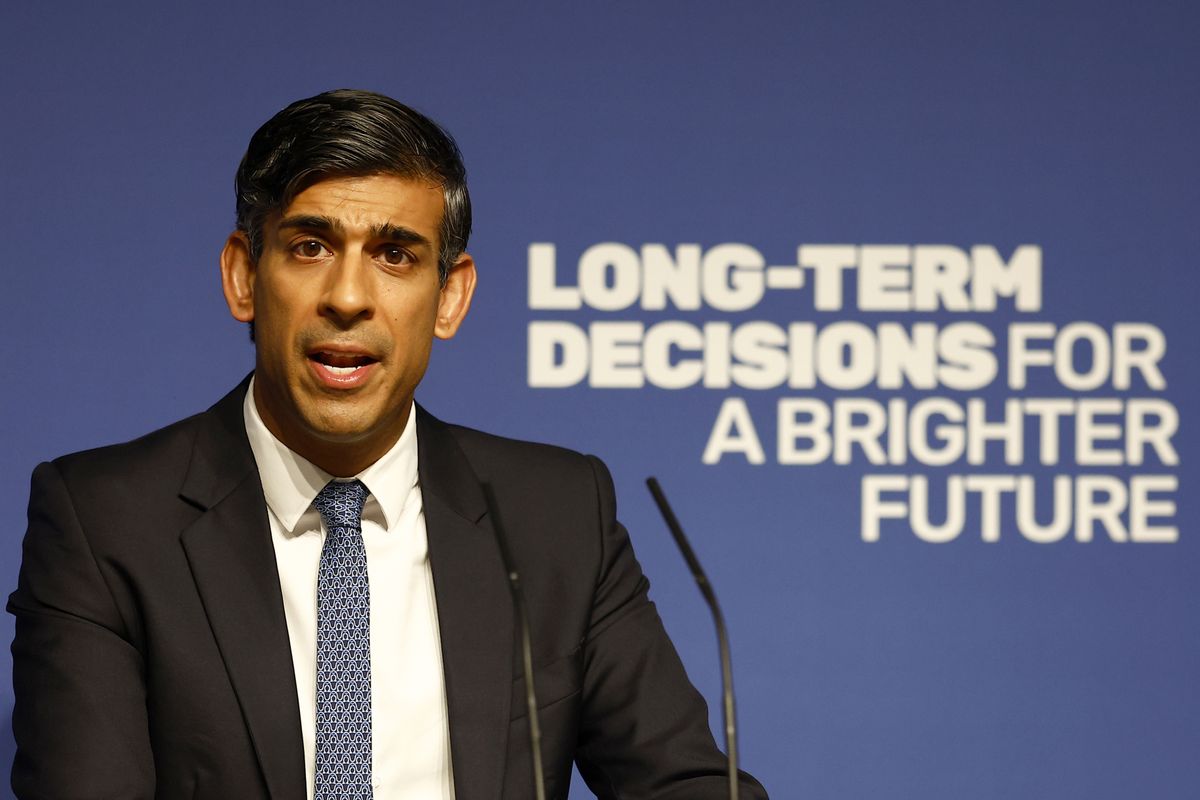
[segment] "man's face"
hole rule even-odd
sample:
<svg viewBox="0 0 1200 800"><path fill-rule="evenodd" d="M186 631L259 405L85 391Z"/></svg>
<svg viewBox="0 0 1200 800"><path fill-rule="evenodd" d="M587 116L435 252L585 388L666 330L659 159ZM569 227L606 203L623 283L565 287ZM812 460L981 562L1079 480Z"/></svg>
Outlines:
<svg viewBox="0 0 1200 800"><path fill-rule="evenodd" d="M235 319L254 322L256 346L255 402L266 425L284 444L335 475L356 474L387 451L403 431L413 394L426 369L433 337L453 337L468 308L475 281L474 263L465 254L452 269L444 287L438 277L439 226L443 211L443 191L426 180L379 175L321 181L300 193L286 210L266 220L263 251L256 265L251 262L244 235L232 234L221 256L225 296Z"/></svg>

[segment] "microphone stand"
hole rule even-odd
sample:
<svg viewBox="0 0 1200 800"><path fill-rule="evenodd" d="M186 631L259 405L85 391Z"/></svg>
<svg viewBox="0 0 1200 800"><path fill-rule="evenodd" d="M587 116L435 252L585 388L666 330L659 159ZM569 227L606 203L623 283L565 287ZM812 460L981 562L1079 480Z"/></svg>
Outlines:
<svg viewBox="0 0 1200 800"><path fill-rule="evenodd" d="M533 661L529 619L518 572L515 568L503 529L494 492L490 484L482 484L483 491L502 560L507 573L514 608L521 633L521 646L523 661L525 695L528 715L536 800L545 800L544 772L541 749L541 734L533 676Z"/></svg>
<svg viewBox="0 0 1200 800"><path fill-rule="evenodd" d="M650 477L645 481L712 614L717 633L721 665L723 697L723 715L729 789L729 797L733 800L739 799L737 746L736 737L736 716L730 648L724 619L713 589L666 498L656 478Z"/></svg>

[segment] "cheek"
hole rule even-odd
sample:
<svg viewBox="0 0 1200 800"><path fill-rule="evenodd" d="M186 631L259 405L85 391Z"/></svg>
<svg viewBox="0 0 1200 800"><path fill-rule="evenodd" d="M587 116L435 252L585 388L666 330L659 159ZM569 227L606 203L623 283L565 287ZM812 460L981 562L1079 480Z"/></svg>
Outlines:
<svg viewBox="0 0 1200 800"><path fill-rule="evenodd" d="M296 348L296 314L288 298L281 295L268 286L263 286L267 291L256 293L255 300L255 340L258 360L262 365L275 364L273 371L288 369Z"/></svg>
<svg viewBox="0 0 1200 800"><path fill-rule="evenodd" d="M398 364L403 364L406 371L417 370L424 370L430 357L432 346L433 315L426 309L413 309L410 315L400 315L391 317L389 321L389 335L392 340L392 359Z"/></svg>
<svg viewBox="0 0 1200 800"><path fill-rule="evenodd" d="M431 336L438 310L438 302L440 295L432 292L423 291L415 295L393 294L384 296L381 304L386 310L389 327L399 341L411 341L417 337L426 338Z"/></svg>
<svg viewBox="0 0 1200 800"><path fill-rule="evenodd" d="M426 307L414 309L411 315L394 320L393 328L397 333L397 338L402 342L406 342L411 349L420 352L428 352L431 346L435 326L436 312Z"/></svg>
<svg viewBox="0 0 1200 800"><path fill-rule="evenodd" d="M301 308L302 298L301 293L297 291L298 287L291 285L277 285L277 283L266 280L259 280L256 285L254 299L255 316L260 320L265 319L273 328L286 328L295 314L296 309Z"/></svg>

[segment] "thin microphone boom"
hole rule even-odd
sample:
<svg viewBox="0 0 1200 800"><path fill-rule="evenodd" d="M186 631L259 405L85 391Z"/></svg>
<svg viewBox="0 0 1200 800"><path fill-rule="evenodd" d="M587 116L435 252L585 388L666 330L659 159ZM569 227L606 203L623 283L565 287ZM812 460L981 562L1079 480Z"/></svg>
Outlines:
<svg viewBox="0 0 1200 800"><path fill-rule="evenodd" d="M521 632L521 645L523 661L525 695L528 715L536 800L545 800L544 775L541 750L541 734L533 676L533 661L529 619L519 576L509 550L498 510L498 505L491 485L486 483L482 486L503 564L506 571L513 602Z"/></svg>
<svg viewBox="0 0 1200 800"><path fill-rule="evenodd" d="M649 489L712 614L717 632L721 664L723 696L723 715L730 799L735 800L739 799L736 732L736 717L730 649L724 619L713 589L666 498L656 478L650 477L646 482Z"/></svg>

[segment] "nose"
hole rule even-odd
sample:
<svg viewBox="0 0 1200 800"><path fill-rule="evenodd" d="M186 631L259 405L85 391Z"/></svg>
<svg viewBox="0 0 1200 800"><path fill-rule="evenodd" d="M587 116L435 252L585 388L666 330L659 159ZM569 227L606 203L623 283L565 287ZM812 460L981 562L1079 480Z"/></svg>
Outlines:
<svg viewBox="0 0 1200 800"><path fill-rule="evenodd" d="M320 302L320 314L342 327L352 324L357 320L370 318L374 310L374 299L371 274L367 266L363 264L361 259L354 258L352 253L347 253L332 266L324 292Z"/></svg>

